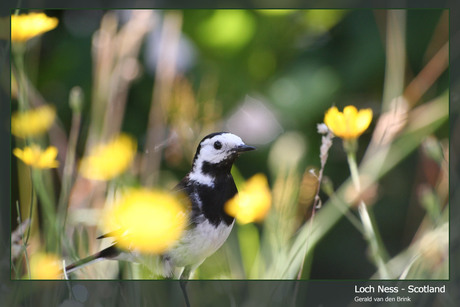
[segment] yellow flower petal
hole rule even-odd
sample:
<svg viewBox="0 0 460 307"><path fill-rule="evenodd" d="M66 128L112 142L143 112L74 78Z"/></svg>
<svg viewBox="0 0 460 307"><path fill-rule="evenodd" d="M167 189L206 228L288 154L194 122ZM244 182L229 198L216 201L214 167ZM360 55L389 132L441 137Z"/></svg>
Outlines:
<svg viewBox="0 0 460 307"><path fill-rule="evenodd" d="M337 136L343 139L355 139L359 137L369 126L372 120L372 109L357 110L355 106L346 106L343 111L343 113L339 111L336 107L332 107L327 111L325 115L324 122L333 133Z"/></svg>
<svg viewBox="0 0 460 307"><path fill-rule="evenodd" d="M143 189L135 189L127 192L113 209L109 210L104 217L104 227L108 232L112 232L115 236L118 245L123 248L148 253L162 253L171 247L180 237L185 227L187 220L187 216L186 211L181 204L178 199L168 193Z"/></svg>
<svg viewBox="0 0 460 307"><path fill-rule="evenodd" d="M18 148L15 148L12 153L26 164L39 169L55 168L59 166L59 162L55 160L58 152L56 147L52 146L48 147L44 152L37 144L33 144L30 146L26 147L22 150Z"/></svg>
<svg viewBox="0 0 460 307"><path fill-rule="evenodd" d="M136 141L131 137L126 134L122 134L107 143L95 146L90 152L88 156L82 159L79 170L84 177L95 180L109 180L114 178L126 171L126 170L131 164L134 159L136 153L137 147Z"/></svg>
<svg viewBox="0 0 460 307"><path fill-rule="evenodd" d="M355 106L351 105L344 107L343 113L346 118L353 118L357 116L358 111Z"/></svg>
<svg viewBox="0 0 460 307"><path fill-rule="evenodd" d="M363 109L361 110L360 110L357 116L356 125L356 129L361 133L365 131L369 126L372 120L373 114L371 109Z"/></svg>
<svg viewBox="0 0 460 307"><path fill-rule="evenodd" d="M23 112L16 112L12 114L11 123L11 130L12 134L22 138L27 137L31 137L39 135L49 130L49 129L53 123L56 116L56 111L54 107L50 105L44 105L34 109Z"/></svg>
<svg viewBox="0 0 460 307"><path fill-rule="evenodd" d="M30 165L34 165L38 166L38 164L37 162L41 153L41 149L36 145L34 144L29 147L24 148L23 155L23 160L26 164Z"/></svg>
<svg viewBox="0 0 460 307"><path fill-rule="evenodd" d="M267 214L270 208L272 198L267 179L264 174L256 174L248 180L241 191L237 195L227 202L224 208L227 213L228 214L236 218L239 223L244 224L263 220Z"/></svg>
<svg viewBox="0 0 460 307"><path fill-rule="evenodd" d="M343 133L344 130L345 132L346 127L345 120L343 114L344 113L339 112L337 108L335 107L331 107L326 113L325 117L324 122L328 127L334 134L338 135L338 133Z"/></svg>
<svg viewBox="0 0 460 307"><path fill-rule="evenodd" d="M57 156L58 152L57 148L53 146L49 146L45 151L39 158L38 164L43 167L49 166L47 167L57 167L58 165L58 161L55 160Z"/></svg>
<svg viewBox="0 0 460 307"><path fill-rule="evenodd" d="M16 148L13 150L13 154L17 157L22 160L24 160L24 154L23 150L19 149L20 148Z"/></svg>
<svg viewBox="0 0 460 307"><path fill-rule="evenodd" d="M31 14L13 15L11 17L11 40L14 42L24 42L34 37L51 30L57 27L58 23L58 19L53 17L49 17L42 13L29 13Z"/></svg>
<svg viewBox="0 0 460 307"><path fill-rule="evenodd" d="M61 264L60 260L56 255L50 254L38 253L31 256L30 263L30 273L31 279L61 279Z"/></svg>

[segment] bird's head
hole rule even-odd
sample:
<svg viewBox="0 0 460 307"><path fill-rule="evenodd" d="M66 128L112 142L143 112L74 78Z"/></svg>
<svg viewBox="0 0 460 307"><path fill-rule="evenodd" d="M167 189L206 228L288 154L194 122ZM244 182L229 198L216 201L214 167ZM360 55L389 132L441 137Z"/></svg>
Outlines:
<svg viewBox="0 0 460 307"><path fill-rule="evenodd" d="M256 147L249 146L244 143L241 138L233 134L226 132L218 132L210 134L203 138L198 146L193 162L193 171L205 174L216 172L222 170L230 171L232 165L236 158L243 152L254 150Z"/></svg>

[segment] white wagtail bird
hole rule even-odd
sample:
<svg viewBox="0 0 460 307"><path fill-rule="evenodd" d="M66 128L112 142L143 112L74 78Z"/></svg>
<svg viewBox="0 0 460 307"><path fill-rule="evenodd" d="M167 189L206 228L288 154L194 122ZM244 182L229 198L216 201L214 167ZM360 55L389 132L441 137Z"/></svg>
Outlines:
<svg viewBox="0 0 460 307"><path fill-rule="evenodd" d="M191 171L178 183L174 190L187 196L191 207L188 219L188 226L180 238L170 249L160 256L164 277L175 278L175 272L183 268L179 276L181 280L188 280L192 272L208 257L217 251L227 239L232 229L234 222L234 218L228 215L224 210L224 204L238 193L231 171L232 165L241 153L255 149L255 147L246 145L241 138L233 134L225 132L211 133L203 138L197 148ZM129 255L130 251L117 248L117 242L95 254L67 266L65 270L69 273L83 266L96 261L105 259L122 260L129 260L138 259L137 255ZM185 284L181 284L188 306L188 299L186 295ZM110 237L109 233L98 238Z"/></svg>

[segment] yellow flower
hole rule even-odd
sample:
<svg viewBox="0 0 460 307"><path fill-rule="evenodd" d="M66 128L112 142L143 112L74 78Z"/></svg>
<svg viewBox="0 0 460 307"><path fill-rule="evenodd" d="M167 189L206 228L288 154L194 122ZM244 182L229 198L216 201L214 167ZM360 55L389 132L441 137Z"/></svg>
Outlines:
<svg viewBox="0 0 460 307"><path fill-rule="evenodd" d="M29 13L31 14L15 15L11 15L11 40L14 42L24 42L30 39L43 33L51 30L57 27L58 23L58 19L53 17L49 17L43 13Z"/></svg>
<svg viewBox="0 0 460 307"><path fill-rule="evenodd" d="M85 178L96 180L109 180L114 178L124 172L130 165L135 157L137 145L135 140L131 137L125 134L120 134L120 135L107 143L98 145L91 149L89 155L83 158L80 165L80 172Z"/></svg>
<svg viewBox="0 0 460 307"><path fill-rule="evenodd" d="M62 270L61 269L61 264L60 260L57 256L53 254L38 253L31 256L30 261L30 275L31 279L61 279Z"/></svg>
<svg viewBox="0 0 460 307"><path fill-rule="evenodd" d="M55 160L57 156L58 151L56 147L52 146L48 147L44 152L37 144L32 144L32 145L24 148L24 150L17 148L13 149L13 154L16 156L26 164L31 166L34 168L44 169L51 168L55 168L59 166L59 162Z"/></svg>
<svg viewBox="0 0 460 307"><path fill-rule="evenodd" d="M230 215L236 218L239 223L244 224L263 220L267 214L270 208L272 199L266 176L262 174L256 174L247 181L244 186L238 194L227 202L224 209Z"/></svg>
<svg viewBox="0 0 460 307"><path fill-rule="evenodd" d="M53 123L56 116L56 111L54 107L50 105L44 105L34 109L23 112L16 112L12 115L11 122L11 133L19 137L31 137L36 136L42 134L48 130Z"/></svg>
<svg viewBox="0 0 460 307"><path fill-rule="evenodd" d="M327 111L325 115L324 122L333 133L337 136L345 140L358 138L369 126L372 120L373 113L371 109L363 109L358 111L355 106L346 106L343 111L343 113L339 111L336 107L332 107Z"/></svg>
<svg viewBox="0 0 460 307"><path fill-rule="evenodd" d="M137 189L127 191L120 201L110 210L106 213L103 220L104 228L114 236L118 245L125 249L136 250L146 253L161 253L169 249L180 237L186 225L187 219L186 211L177 198L168 193L160 191L154 191L146 189Z"/></svg>

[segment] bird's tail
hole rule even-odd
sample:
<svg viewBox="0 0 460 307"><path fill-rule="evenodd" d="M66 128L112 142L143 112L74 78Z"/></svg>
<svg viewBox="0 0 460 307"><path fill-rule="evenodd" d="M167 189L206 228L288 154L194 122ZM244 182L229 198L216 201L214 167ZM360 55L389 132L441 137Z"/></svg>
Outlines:
<svg viewBox="0 0 460 307"><path fill-rule="evenodd" d="M177 269L168 257L155 255L139 255L124 252L114 245L112 245L94 254L73 263L65 267L65 275L80 269L88 265L99 261L108 259L136 262L141 264L152 273L152 278L173 278L180 275L176 271Z"/></svg>
<svg viewBox="0 0 460 307"><path fill-rule="evenodd" d="M65 271L66 274L70 273L76 270L80 269L85 266L105 259L112 259L116 257L120 254L120 250L113 245L111 246L106 248L94 254L80 260L76 261L76 262L66 266Z"/></svg>

